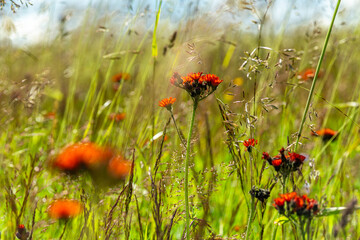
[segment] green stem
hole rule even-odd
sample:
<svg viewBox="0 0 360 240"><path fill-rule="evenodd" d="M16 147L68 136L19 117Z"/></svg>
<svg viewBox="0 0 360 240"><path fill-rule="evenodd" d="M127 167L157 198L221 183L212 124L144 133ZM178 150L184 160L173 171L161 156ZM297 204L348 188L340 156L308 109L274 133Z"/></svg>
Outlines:
<svg viewBox="0 0 360 240"><path fill-rule="evenodd" d="M310 90L305 108L300 126L297 136L297 138L295 146L295 151L296 151L303 128L305 121L309 108L311 102L312 96L314 92L315 86L317 80L321 65L322 64L325 53L332 29L340 4L341 0L338 0L332 19L331 23L328 30L325 40L320 57L318 63L312 84Z"/></svg>
<svg viewBox="0 0 360 240"><path fill-rule="evenodd" d="M185 139L184 139L182 134L181 134L180 130L177 125L172 111L170 111L171 115L173 121L179 137L181 142L186 149L186 144Z"/></svg>
<svg viewBox="0 0 360 240"><path fill-rule="evenodd" d="M282 185L282 193L285 194L286 192L286 181L288 177L288 175L282 175L283 180Z"/></svg>
<svg viewBox="0 0 360 240"><path fill-rule="evenodd" d="M189 203L188 184L189 180L188 177L188 173L190 154L190 145L193 128L195 117L195 113L197 108L198 102L197 100L194 100L193 110L190 125L190 127L187 140L187 145L185 163L185 184L184 182L185 188L185 201L186 221L186 239L189 240L190 238L190 216Z"/></svg>
<svg viewBox="0 0 360 240"><path fill-rule="evenodd" d="M304 223L300 217L299 218L300 228L302 239L303 240L305 240L305 234L304 227Z"/></svg>
<svg viewBox="0 0 360 240"><path fill-rule="evenodd" d="M248 240L250 236L250 227L251 225L254 212L254 198L255 197L251 196L250 209L249 216L247 224L246 237L245 239Z"/></svg>

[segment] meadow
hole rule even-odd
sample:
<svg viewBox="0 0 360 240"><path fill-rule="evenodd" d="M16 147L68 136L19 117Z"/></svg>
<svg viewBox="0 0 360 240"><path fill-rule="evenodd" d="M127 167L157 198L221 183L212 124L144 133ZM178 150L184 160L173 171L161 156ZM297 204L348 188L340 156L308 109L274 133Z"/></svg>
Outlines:
<svg viewBox="0 0 360 240"><path fill-rule="evenodd" d="M233 14L246 11L258 18L254 23L258 31L244 31L239 24L220 25L215 15L202 14L173 25L163 18L161 1L150 11L134 15L125 22L113 22L110 17L95 18L90 11L84 17L79 27L71 31L66 31L67 17L60 19L58 35L53 40L24 49L5 41L0 43L0 165L0 223L1 239L280 239L359 239L358 215L360 138L359 106L360 102L359 59L360 28L335 21L331 35L327 34L330 24L301 26L288 30L272 25L267 16L272 2L259 8L254 4L233 3ZM54 204L64 202L57 210ZM329 44L324 48L325 38Z"/></svg>

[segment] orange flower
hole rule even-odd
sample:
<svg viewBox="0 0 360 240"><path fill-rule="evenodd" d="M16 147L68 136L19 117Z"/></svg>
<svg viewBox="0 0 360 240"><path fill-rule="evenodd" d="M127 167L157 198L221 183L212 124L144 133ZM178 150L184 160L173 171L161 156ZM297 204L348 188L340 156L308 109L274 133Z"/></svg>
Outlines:
<svg viewBox="0 0 360 240"><path fill-rule="evenodd" d="M91 143L77 143L69 146L63 149L62 151L57 157L54 163L54 166L61 170L69 172L74 172L78 170L83 166L87 167L91 167L95 165L102 164L112 157L112 152L108 149L103 148L95 144L90 142Z"/></svg>
<svg viewBox="0 0 360 240"><path fill-rule="evenodd" d="M159 100L159 106L161 107L168 108L166 109L171 110L171 108L173 104L176 100L176 98L169 97L171 98L166 98L161 100L160 102Z"/></svg>
<svg viewBox="0 0 360 240"><path fill-rule="evenodd" d="M243 144L247 149L248 152L251 152L251 148L258 144L258 140L252 139L248 139L249 140L245 140L243 143Z"/></svg>
<svg viewBox="0 0 360 240"><path fill-rule="evenodd" d="M50 204L50 205L47 211L48 211L49 216L54 219L68 219L73 218L80 214L82 211L82 206L80 202L76 200L73 200L64 199L60 200L57 200Z"/></svg>
<svg viewBox="0 0 360 240"><path fill-rule="evenodd" d="M297 74L298 79L305 81L312 80L314 78L316 71L316 69L312 68L308 68ZM319 72L318 76L319 78L322 77L322 72Z"/></svg>
<svg viewBox="0 0 360 240"><path fill-rule="evenodd" d="M274 167L279 167L281 165L282 161L281 159L273 159L275 160L271 160L273 161L271 162Z"/></svg>
<svg viewBox="0 0 360 240"><path fill-rule="evenodd" d="M122 80L129 80L130 78L130 74L126 73L118 73L112 76L112 81L115 82L120 82Z"/></svg>
<svg viewBox="0 0 360 240"><path fill-rule="evenodd" d="M126 115L126 113L113 113L109 115L109 119L115 121L115 122L119 122L125 119Z"/></svg>
<svg viewBox="0 0 360 240"><path fill-rule="evenodd" d="M315 132L312 132L313 137L314 136L318 136L322 137L323 140L326 141L330 140L332 137L337 135L338 133L338 132L328 128L323 128L325 129L321 129Z"/></svg>
<svg viewBox="0 0 360 240"><path fill-rule="evenodd" d="M113 178L118 179L123 179L130 173L131 167L131 162L119 155L111 159L108 166L108 171Z"/></svg>
<svg viewBox="0 0 360 240"><path fill-rule="evenodd" d="M203 75L203 72L199 72L197 73L190 73L186 76L181 77L178 73L174 73L170 80L171 84L184 89L189 93L192 98L199 100L201 100L205 98L215 91L218 86L223 80L220 80L219 77L213 74L207 74Z"/></svg>
<svg viewBox="0 0 360 240"><path fill-rule="evenodd" d="M288 154L290 161L294 162L301 163L306 159L306 157L300 154L295 153L293 152L289 152L289 156Z"/></svg>

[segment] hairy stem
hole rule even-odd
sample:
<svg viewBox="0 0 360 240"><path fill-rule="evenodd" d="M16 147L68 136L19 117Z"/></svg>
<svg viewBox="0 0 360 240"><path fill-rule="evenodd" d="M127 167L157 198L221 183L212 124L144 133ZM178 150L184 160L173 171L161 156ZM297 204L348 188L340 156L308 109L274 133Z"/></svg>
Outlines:
<svg viewBox="0 0 360 240"><path fill-rule="evenodd" d="M251 196L250 208L248 221L247 223L246 238L244 239L248 240L250 236L250 228L254 212L254 198L255 197Z"/></svg>
<svg viewBox="0 0 360 240"><path fill-rule="evenodd" d="M188 184L189 180L188 177L188 173L190 154L190 145L193 128L195 117L195 113L197 108L198 102L197 100L194 100L194 102L191 120L190 125L190 127L187 140L187 145L185 163L185 184L184 182L185 188L185 201L186 221L186 239L189 240L190 238L190 216L189 203Z"/></svg>

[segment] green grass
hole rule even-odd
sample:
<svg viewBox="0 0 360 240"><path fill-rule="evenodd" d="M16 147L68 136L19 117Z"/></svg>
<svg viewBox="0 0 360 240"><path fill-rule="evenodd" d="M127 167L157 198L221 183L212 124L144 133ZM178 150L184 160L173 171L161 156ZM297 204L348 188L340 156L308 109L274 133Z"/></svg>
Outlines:
<svg viewBox="0 0 360 240"><path fill-rule="evenodd" d="M174 46L163 55L163 47L169 44L173 31L167 28L160 16L156 40L158 53L154 72L153 32L140 29L138 17L130 20L128 26L117 24L107 32L96 32L99 23L88 16L77 31L65 37L59 37L49 44L33 46L27 50L31 55L14 47L2 47L0 56L1 112L0 157L1 161L0 222L1 239L14 239L17 224L24 224L29 231L33 230L33 239L59 239L65 224L48 218L47 209L52 200L65 197L81 200L86 210L79 216L69 221L63 239L105 239L109 213L117 201L110 221L114 225L110 239L125 239L127 230L129 239L156 239L155 201L152 195L155 187L162 198L158 210L161 215L160 233L166 236L169 225L173 221L169 237L180 240L185 228L184 175L185 167L185 152L172 121L166 128L168 139L162 143L162 137L151 142L153 135L162 132L171 115L156 105L160 99L176 96L173 113L182 134L187 135L192 109L192 101L186 92L168 83L173 71L183 74L200 71L217 74L224 81L214 93L199 104L196 114L190 157L189 186L190 215L196 219L192 224L200 239L238 239L245 236L250 204L250 173L249 156L241 142L253 135L259 142L253 152L253 171L257 186L265 189L277 173L267 165L261 176L260 171L264 161L261 157L264 150L274 156L279 149L295 142L312 81L300 82L294 75L305 68L316 66L326 31L307 36L303 30L291 35L284 31L275 37L263 32L261 45L272 49L261 49L259 56L264 62L251 61L240 71L245 56L258 46L258 36L248 33L224 31L219 28L208 30L202 21L196 20L193 24L179 26ZM296 172L287 186L288 191L295 190L318 200L321 208L346 206L350 199L359 197L359 106L360 102L358 38L359 26L350 32L336 24L332 33L322 65L323 76L318 79L297 151L314 159L314 165L307 159L300 174ZM130 178L116 186L101 187L85 174L77 177L66 175L52 169L50 163L65 145L85 140L114 147L130 161L135 150L135 163L132 194L126 215L127 190L116 200ZM278 227L273 222L280 216L272 204L282 189L280 181L272 188L270 197L263 206L256 205L249 239L270 239L277 227L275 239L281 239L284 233L289 239L296 239L290 222ZM312 225L313 239L335 239L333 231L341 219L341 213L314 219ZM227 141L229 136L225 128L231 123L233 133L234 147L239 146L244 175L244 190L241 185ZM337 238L359 239L360 235L356 211ZM326 143L312 136L310 128L316 130L326 126L340 132L335 141ZM119 72L129 72L132 79L122 82L117 93L112 88L111 76ZM224 123L216 98L227 104L229 121ZM126 112L125 121L111 122L107 117L114 112ZM255 77L254 68L258 68L255 112L253 98ZM46 112L57 112L54 121L43 118ZM233 81L237 76L244 79L242 86L234 86ZM156 176L154 170L158 155L160 164ZM139 33L122 34L129 30L138 29ZM304 186L309 183L309 193ZM223 33L226 41L219 38Z"/></svg>

